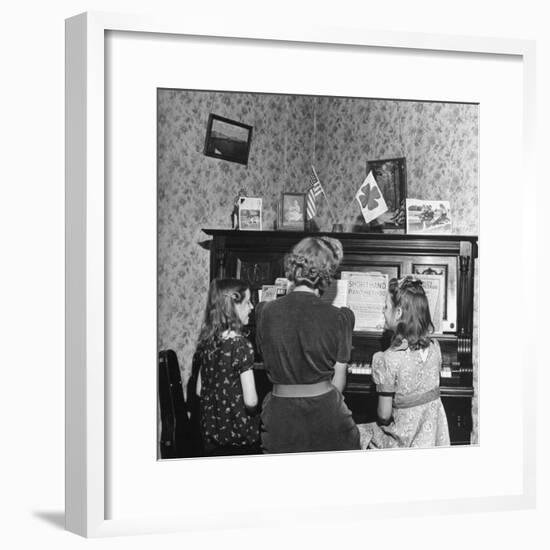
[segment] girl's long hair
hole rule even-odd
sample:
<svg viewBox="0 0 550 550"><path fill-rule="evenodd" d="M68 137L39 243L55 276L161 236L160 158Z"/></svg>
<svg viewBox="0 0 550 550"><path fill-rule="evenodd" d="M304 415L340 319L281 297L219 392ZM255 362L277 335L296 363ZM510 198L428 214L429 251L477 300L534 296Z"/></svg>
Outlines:
<svg viewBox="0 0 550 550"><path fill-rule="evenodd" d="M389 281L389 293L393 308L401 307L402 315L393 331L391 346L398 347L406 339L410 348L414 350L428 347L431 342L429 335L435 330L432 322L427 298L421 281L410 276L407 276L400 280L394 278Z"/></svg>
<svg viewBox="0 0 550 550"><path fill-rule="evenodd" d="M226 330L232 330L239 333L243 327L234 305L241 303L245 297L246 291L250 289L248 284L241 280L228 278L226 279L214 279L210 285L204 317L199 337L199 343L207 342L220 336Z"/></svg>

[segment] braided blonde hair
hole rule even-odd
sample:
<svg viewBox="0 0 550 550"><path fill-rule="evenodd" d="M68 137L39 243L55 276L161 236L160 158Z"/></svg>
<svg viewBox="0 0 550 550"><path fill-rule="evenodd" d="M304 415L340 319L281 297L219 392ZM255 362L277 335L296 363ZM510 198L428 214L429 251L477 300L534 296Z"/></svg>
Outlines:
<svg viewBox="0 0 550 550"><path fill-rule="evenodd" d="M285 276L297 286L305 285L313 289L317 289L321 292L331 283L338 268L343 258L343 247L339 240L328 237L307 237L295 245L291 251L285 258Z"/></svg>

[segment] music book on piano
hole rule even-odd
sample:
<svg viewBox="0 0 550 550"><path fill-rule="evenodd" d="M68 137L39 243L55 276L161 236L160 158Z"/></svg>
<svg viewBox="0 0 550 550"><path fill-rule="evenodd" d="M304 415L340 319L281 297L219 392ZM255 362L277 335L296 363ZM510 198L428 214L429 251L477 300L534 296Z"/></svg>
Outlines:
<svg viewBox="0 0 550 550"><path fill-rule="evenodd" d="M377 272L363 272L343 271L340 279L333 282L324 293L322 299L339 307L348 306L355 314L355 331L382 331L384 327L384 320L383 309L385 302L388 285L388 275Z"/></svg>
<svg viewBox="0 0 550 550"><path fill-rule="evenodd" d="M322 299L338 307L348 306L354 313L356 318L355 331L381 331L384 327L383 309L388 288L388 275L377 272L363 272L343 271L340 280L336 280L325 290ZM443 333L444 285L444 278L440 275L416 274L413 276L421 280L428 302L435 333Z"/></svg>

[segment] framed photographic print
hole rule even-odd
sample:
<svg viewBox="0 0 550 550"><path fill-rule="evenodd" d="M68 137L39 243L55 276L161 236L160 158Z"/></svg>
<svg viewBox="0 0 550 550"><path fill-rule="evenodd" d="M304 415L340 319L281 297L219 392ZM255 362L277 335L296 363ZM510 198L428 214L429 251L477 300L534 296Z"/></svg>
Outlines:
<svg viewBox="0 0 550 550"><path fill-rule="evenodd" d="M282 193L281 198L279 212L279 222L278 229L284 230L303 231L305 230L306 217L306 193Z"/></svg>
<svg viewBox="0 0 550 550"><path fill-rule="evenodd" d="M405 228L404 201L407 196L407 176L406 161L405 157L367 161L367 175L371 171L380 189L388 208L388 213L392 217L387 221L382 224L384 230L393 230L396 232L404 232Z"/></svg>
<svg viewBox="0 0 550 550"><path fill-rule="evenodd" d="M444 294L443 309L443 319L447 319L447 304L448 300L447 295L448 291L450 266L447 264L426 264L412 263L412 275L433 275L440 276L443 281ZM456 298L456 274L453 279L455 280L453 297ZM457 329L454 325L451 329Z"/></svg>
<svg viewBox="0 0 550 550"><path fill-rule="evenodd" d="M533 508L536 494L533 421L536 403L529 382L534 376L533 346L518 350L504 346L497 316L503 293L491 283L502 274L502 259L516 249L525 269L518 274L518 298L507 305L509 318L535 318L526 289L532 288L535 239L527 238L535 225L518 210L514 230L502 239L500 219L519 183L508 174L521 172L522 197L529 201L536 189L532 158L534 127L534 44L527 41L384 32L303 24L285 28L270 20L244 21L242 12L217 24L212 18L184 20L90 13L73 17L66 22L66 198L67 202L66 401L66 528L87 537L158 532L270 527L319 521L321 508L334 521L359 521L368 518ZM476 284L483 296L484 318L477 317L478 289L474 294L474 322L483 323L483 346L479 346L480 371L475 363L473 376L483 378L483 399L478 401L474 383L475 418L482 419L483 445L396 452L322 452L303 455L197 458L182 460L157 460L158 318L199 318L200 307L182 308L184 294L195 294L200 301L210 265L198 242L201 236L196 214L212 205L211 223L229 226L226 201L211 198L218 188L234 199L244 176L254 186L261 180L240 169L245 154L229 154L229 162L199 168L203 178L217 177L216 183L196 187L195 157L203 157L204 123L209 113L224 113L218 94L231 89L262 94L274 91L325 97L316 105L330 113L331 97L390 98L400 110L404 101L483 104L484 123L479 133L483 161L479 176L480 232L483 236L483 269ZM198 136L183 149L176 139L167 150L166 180L174 184L169 193L160 196L157 187L158 138L154 123L158 88L213 91L210 99L192 105L201 115L188 117ZM365 160L350 160L347 174L334 168L331 148L323 149L313 163L327 173L325 191L337 193L341 181L362 181ZM175 293L159 283L159 266L175 265L175 276L186 271L189 257L207 273ZM280 141L262 143L263 166L284 166ZM373 122L374 158L392 157L390 140L376 139ZM158 200L166 200L170 225L159 239ZM234 104L230 122L214 121L213 128L230 128L247 115ZM303 166L310 167L312 153L299 147L301 136L292 152ZM508 405L512 394L522 414L510 415L503 427L501 411ZM251 491L264 487L269 471L269 503L250 498ZM319 487L319 480L329 471L338 471L339 484ZM403 152L408 162L430 145L418 139L418 149ZM527 328L518 323L513 337L527 342ZM165 243L174 243L174 255L158 256ZM383 77L367 80L357 66ZM398 237L405 250L408 235L380 235L385 238ZM255 268L255 257L242 257L228 260L245 261ZM190 231L183 237L171 230L179 225ZM159 311L159 292L170 299ZM508 132L502 132L502 112L506 112ZM267 224L267 195L257 193L264 198L264 220ZM517 392L518 376L523 378L524 392ZM182 348L194 345L188 334ZM278 189L272 193L274 206L280 196ZM453 202L455 223L462 223ZM289 500L289 487L300 487ZM510 446L509 433L515 433L514 445ZM433 183L420 177L419 186ZM377 476L356 474L375 471Z"/></svg>
<svg viewBox="0 0 550 550"><path fill-rule="evenodd" d="M238 229L243 230L262 230L262 199L253 197L240 197L238 207Z"/></svg>
<svg viewBox="0 0 550 550"><path fill-rule="evenodd" d="M252 135L252 126L239 122L214 114L210 114L208 121L205 141L204 154L215 158L246 165L248 160Z"/></svg>
<svg viewBox="0 0 550 550"><path fill-rule="evenodd" d="M449 201L433 201L413 199L406 199L406 222L407 234L443 234L452 232L452 223L451 210Z"/></svg>

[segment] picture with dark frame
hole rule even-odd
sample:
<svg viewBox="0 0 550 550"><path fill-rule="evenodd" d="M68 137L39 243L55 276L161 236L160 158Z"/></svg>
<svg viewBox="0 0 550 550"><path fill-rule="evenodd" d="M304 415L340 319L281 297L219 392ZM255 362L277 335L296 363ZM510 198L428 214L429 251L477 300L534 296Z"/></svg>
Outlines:
<svg viewBox="0 0 550 550"><path fill-rule="evenodd" d="M382 225L383 229L405 230L404 202L407 196L407 186L406 163L405 157L367 161L367 175L371 171L378 185L388 207L388 213Z"/></svg>
<svg viewBox="0 0 550 550"><path fill-rule="evenodd" d="M249 125L239 122L214 114L210 114L208 121L207 128L204 152L205 155L219 159L246 165L248 162L253 127Z"/></svg>
<svg viewBox="0 0 550 550"><path fill-rule="evenodd" d="M448 278L448 266L444 264L413 264L412 269L413 274L418 275L438 275L442 277L444 282L443 287L444 292L443 311L443 318L446 319L447 317L447 308Z"/></svg>
<svg viewBox="0 0 550 550"><path fill-rule="evenodd" d="M280 212L279 229L288 230L305 231L306 213L306 193L282 193L280 207Z"/></svg>

